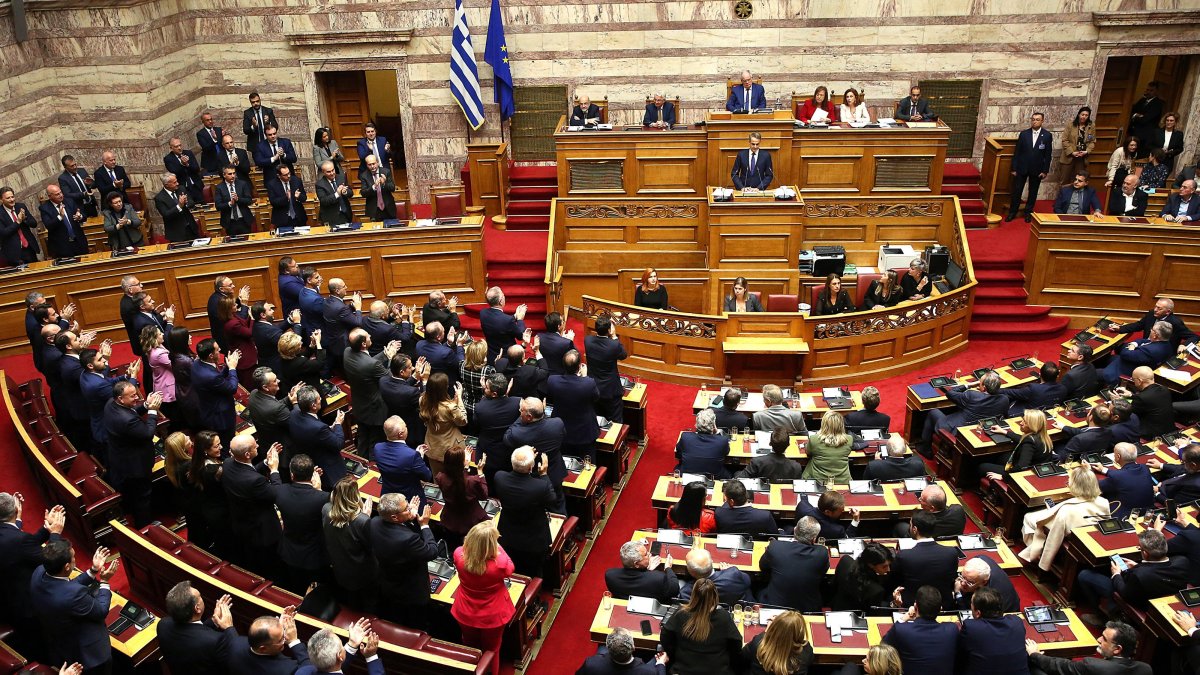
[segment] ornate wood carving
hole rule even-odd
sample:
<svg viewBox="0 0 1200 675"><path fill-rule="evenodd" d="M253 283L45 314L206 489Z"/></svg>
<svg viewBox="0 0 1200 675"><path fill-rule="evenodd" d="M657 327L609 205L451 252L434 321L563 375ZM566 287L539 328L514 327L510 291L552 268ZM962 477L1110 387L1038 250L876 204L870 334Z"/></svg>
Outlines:
<svg viewBox="0 0 1200 675"><path fill-rule="evenodd" d="M616 327L625 327L677 336L713 339L717 336L716 325L710 322L693 321L686 318L655 313L651 310L632 312L617 311L585 299L583 311L588 318L594 319L606 316Z"/></svg>
<svg viewBox="0 0 1200 675"><path fill-rule="evenodd" d="M603 205L568 206L566 210L568 216L574 218L697 218L700 209L695 205L651 205L627 204L617 206Z"/></svg>
<svg viewBox="0 0 1200 675"><path fill-rule="evenodd" d="M966 292L941 297L936 301L902 315L894 314L873 315L856 318L849 318L843 321L834 321L817 324L814 331L814 339L823 339L853 337L881 333L922 323L947 316L954 313L966 311L969 305L969 297Z"/></svg>
<svg viewBox="0 0 1200 675"><path fill-rule="evenodd" d="M812 217L850 218L856 217L885 218L941 217L943 213L943 202L938 201L908 204L885 203L855 204L834 202L833 203L805 201L805 216Z"/></svg>

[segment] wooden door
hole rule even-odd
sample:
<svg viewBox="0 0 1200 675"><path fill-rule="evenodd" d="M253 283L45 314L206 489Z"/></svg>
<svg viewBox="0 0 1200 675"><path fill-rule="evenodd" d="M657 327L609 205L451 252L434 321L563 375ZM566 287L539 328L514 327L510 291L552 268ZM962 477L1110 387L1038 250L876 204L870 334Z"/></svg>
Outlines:
<svg viewBox="0 0 1200 675"><path fill-rule="evenodd" d="M341 148L343 154L346 159L342 167L347 175L347 179L352 188L358 184L358 173L359 159L356 149L357 141L363 137L363 127L370 117L365 74L362 70L321 73L321 86L331 134Z"/></svg>
<svg viewBox="0 0 1200 675"><path fill-rule="evenodd" d="M1158 57L1158 61L1153 80L1159 81L1158 96L1164 100L1164 115L1168 112L1177 111L1180 103L1179 96L1179 90L1186 77L1189 60L1189 55L1163 55ZM1183 126L1182 118L1179 122L1179 128Z"/></svg>
<svg viewBox="0 0 1200 675"><path fill-rule="evenodd" d="M1091 185L1103 194L1107 162L1112 153L1124 140L1129 120L1130 110L1135 99L1141 92L1136 90L1141 64L1141 57L1115 57L1108 60L1098 103L1093 113L1096 123L1096 144L1088 159L1088 170L1092 177Z"/></svg>

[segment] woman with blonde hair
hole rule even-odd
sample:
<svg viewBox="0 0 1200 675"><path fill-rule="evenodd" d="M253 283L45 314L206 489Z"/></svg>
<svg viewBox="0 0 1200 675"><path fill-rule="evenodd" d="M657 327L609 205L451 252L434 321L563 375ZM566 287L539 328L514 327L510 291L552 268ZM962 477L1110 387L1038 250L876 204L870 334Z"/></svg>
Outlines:
<svg viewBox="0 0 1200 675"><path fill-rule="evenodd" d="M368 528L372 504L369 498L361 498L354 475L346 475L335 484L330 495L330 502L322 508L322 519L325 544L331 564L339 602L350 606L361 612L371 611L378 593L376 588L377 564L370 550Z"/></svg>
<svg viewBox="0 0 1200 675"><path fill-rule="evenodd" d="M888 644L883 643L869 647L867 654L862 661L863 668L865 675L902 675L902 664L898 653L895 648Z"/></svg>
<svg viewBox="0 0 1200 675"><path fill-rule="evenodd" d="M820 429L817 433L809 435L806 453L809 459L803 474L803 479L812 479L844 484L850 480L849 457L854 441L853 437L846 431L844 419L840 413L830 410L823 415Z"/></svg>
<svg viewBox="0 0 1200 675"><path fill-rule="evenodd" d="M165 336L157 326L147 325L142 330L139 336L142 353L147 355L147 359L151 368L152 382L152 390L162 394L162 405L161 410L171 422L173 428L181 428L183 421L178 413L176 381L170 352L164 344Z"/></svg>
<svg viewBox="0 0 1200 675"><path fill-rule="evenodd" d="M196 491L188 479L193 450L193 442L186 434L177 431L168 435L164 442L164 472L172 487L172 499L177 511L184 513L189 526L198 516L198 504Z"/></svg>
<svg viewBox="0 0 1200 675"><path fill-rule="evenodd" d="M502 547L498 544L499 533L493 521L485 520L473 526L466 536L463 545L454 551L453 558L460 584L451 608L451 613L461 626L464 643L482 650L493 650L498 656L504 630L515 612L515 607L504 581L514 573L514 564ZM500 675L500 658L494 658L492 664L492 675Z"/></svg>
<svg viewBox="0 0 1200 675"><path fill-rule="evenodd" d="M711 578L702 578L695 582L690 598L685 605L664 623L661 630L661 638L664 650L668 656L669 672L676 675L690 675L704 672L708 675L734 675L734 664L739 660L743 641L730 613L719 606L717 589Z"/></svg>
<svg viewBox="0 0 1200 675"><path fill-rule="evenodd" d="M883 307L893 307L905 299L905 294L900 285L897 272L893 270L886 270L879 278L871 283L863 299L862 310L868 310Z"/></svg>
<svg viewBox="0 0 1200 675"><path fill-rule="evenodd" d="M488 346L486 340L474 340L466 346L464 352L464 359L460 364L460 376L458 381L463 384L463 403L467 414L469 429L474 429L474 413L475 405L484 397L484 382L488 377L496 372L493 366L487 363Z"/></svg>
<svg viewBox="0 0 1200 675"><path fill-rule="evenodd" d="M445 373L436 372L431 375L419 400L419 414L426 426L426 443L428 447L425 457L435 475L443 471L443 460L445 454L450 448L465 445L465 437L461 428L467 424L467 417L462 398L462 383L457 383L452 393L450 389L449 379Z"/></svg>
<svg viewBox="0 0 1200 675"><path fill-rule="evenodd" d="M1021 432L1020 436L1009 428L996 425L989 430L993 433L1002 433L1016 444L1003 465L987 463L979 465L981 474L993 480L1001 479L1013 472L1026 470L1037 464L1050 460L1053 446L1049 436L1046 415L1041 409L1031 408L1025 410L1018 424Z"/></svg>
<svg viewBox="0 0 1200 675"><path fill-rule="evenodd" d="M1022 526L1022 536L1027 548L1017 555L1027 562L1037 562L1040 569L1049 571L1054 559L1062 545L1067 533L1073 528L1094 523L1097 517L1107 517L1111 514L1108 500L1102 497L1095 474L1087 466L1078 466L1069 471L1068 486L1071 497L1051 507L1034 511L1025 515Z"/></svg>
<svg viewBox="0 0 1200 675"><path fill-rule="evenodd" d="M321 331L319 327L310 334L308 348L304 350L302 337L294 332L286 332L278 338L277 346L281 361L281 366L278 374L281 392L289 392L299 382L314 387L320 392L320 374L326 363L326 351L321 345Z"/></svg>
<svg viewBox="0 0 1200 675"><path fill-rule="evenodd" d="M801 613L794 611L788 611L771 620L765 632L756 635L742 651L743 661L749 665L749 675L805 675L814 660L813 649L807 638L806 621Z"/></svg>

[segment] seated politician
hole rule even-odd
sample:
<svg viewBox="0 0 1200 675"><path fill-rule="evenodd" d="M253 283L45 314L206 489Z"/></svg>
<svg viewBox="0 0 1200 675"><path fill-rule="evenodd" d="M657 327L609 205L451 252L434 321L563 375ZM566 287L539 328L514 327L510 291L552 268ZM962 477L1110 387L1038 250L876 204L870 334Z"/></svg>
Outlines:
<svg viewBox="0 0 1200 675"><path fill-rule="evenodd" d="M634 304L639 307L654 309L672 309L669 303L667 291L664 285L660 283L657 271L653 268L648 268L642 273L641 282L635 290Z"/></svg>
<svg viewBox="0 0 1200 675"><path fill-rule="evenodd" d="M870 114L865 105L862 101L859 92L853 88L849 88L844 92L843 99L843 103L838 109L838 117L841 122L850 123L860 123L865 124L870 123Z"/></svg>
<svg viewBox="0 0 1200 675"><path fill-rule="evenodd" d="M732 179L735 186L738 190L754 189L759 190L764 190L770 185L774 178L770 153L760 149L762 138L760 132L752 132L749 136L749 148L738 152L732 170Z"/></svg>
<svg viewBox="0 0 1200 675"><path fill-rule="evenodd" d="M652 102L646 105L643 120L643 126L654 128L663 128L668 129L676 123L676 112L674 103L666 101L663 93L655 92Z"/></svg>
<svg viewBox="0 0 1200 675"><path fill-rule="evenodd" d="M828 96L828 89L824 86L817 86L812 98L804 102L797 114L797 119L805 123L815 122L817 123L834 121L836 117L835 110Z"/></svg>
<svg viewBox="0 0 1200 675"><path fill-rule="evenodd" d="M739 277L735 279L732 289L732 294L726 297L724 301L724 311L729 312L760 312L764 311L759 298L748 291L748 285L745 277Z"/></svg>
<svg viewBox="0 0 1200 675"><path fill-rule="evenodd" d="M1108 208L1108 214L1114 216L1145 217L1148 204L1148 196L1145 191L1138 189L1139 178L1133 174L1126 176L1119 190L1112 190L1109 197Z"/></svg>
<svg viewBox="0 0 1200 675"><path fill-rule="evenodd" d="M569 126L593 126L601 122L601 114L600 109L597 105L592 104L588 96L578 96L577 103L573 108L569 122Z"/></svg>
<svg viewBox="0 0 1200 675"><path fill-rule="evenodd" d="M676 469L683 473L707 474L722 479L731 477L724 464L730 451L729 439L717 431L715 414L711 408L705 408L695 415L695 432L683 431L674 450L678 462Z"/></svg>
<svg viewBox="0 0 1200 675"><path fill-rule="evenodd" d="M816 305L813 309L813 316L830 315L856 311L856 307L851 299L847 290L843 287L840 276L835 273L829 273L823 289L818 296Z"/></svg>
<svg viewBox="0 0 1200 675"><path fill-rule="evenodd" d="M1171 195L1160 213L1161 218L1169 222L1176 222L1180 223L1194 221L1200 218L1200 199L1195 198L1196 180L1184 180L1177 193Z"/></svg>
<svg viewBox="0 0 1200 675"><path fill-rule="evenodd" d="M728 112L750 112L754 110L767 108L767 102L763 85L754 83L752 73L748 70L744 70L740 75L741 85L732 88L725 107Z"/></svg>
<svg viewBox="0 0 1200 675"><path fill-rule="evenodd" d="M928 121L935 117L931 112L927 101L921 97L921 88L913 85L910 89L910 95L897 102L894 118L898 120L909 121Z"/></svg>
<svg viewBox="0 0 1200 675"><path fill-rule="evenodd" d="M1097 216L1103 215L1099 198L1094 188L1088 185L1089 174L1085 171L1075 173L1072 184L1061 188L1053 206L1053 211L1057 214L1084 215L1093 214Z"/></svg>

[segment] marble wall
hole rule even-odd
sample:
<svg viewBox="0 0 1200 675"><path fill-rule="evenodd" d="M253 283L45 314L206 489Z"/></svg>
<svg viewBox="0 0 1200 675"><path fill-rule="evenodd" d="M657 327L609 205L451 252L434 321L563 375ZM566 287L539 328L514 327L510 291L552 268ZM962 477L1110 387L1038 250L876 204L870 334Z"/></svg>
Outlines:
<svg viewBox="0 0 1200 675"><path fill-rule="evenodd" d="M311 157L311 130L324 121L316 75L324 70L396 69L409 177L415 198L422 201L430 184L456 180L468 141L499 138L496 106L488 104L488 124L471 134L447 87L453 0L25 0L29 36L17 43L7 3L0 3L0 108L6 123L0 131L0 180L29 200L58 173L61 154L74 153L91 169L103 148L113 148L139 181L155 183L168 140L177 134L192 146L200 112L208 110L240 139L240 114L250 90L259 90L304 158ZM1080 105L1097 102L1106 56L1200 52L1200 14L1189 0L1043 0L1017 7L1005 0L755 0L752 18L736 19L733 0L618 0L586 3L551 0L503 0L513 75L519 85L567 85L568 91L609 99L615 123L638 120L644 97L655 90L683 98L686 120L700 119L703 110L722 107L725 79L746 67L763 76L770 100L828 84L832 89L865 88L869 104L884 111L920 79L984 79L976 159L981 156L983 135L1018 131L1034 108L1046 111L1048 128L1059 131ZM474 31L485 102L492 100L491 70L482 60L490 0L466 0L468 21ZM1188 79L1184 121L1191 154L1200 126L1187 124L1195 113L1194 74Z"/></svg>

